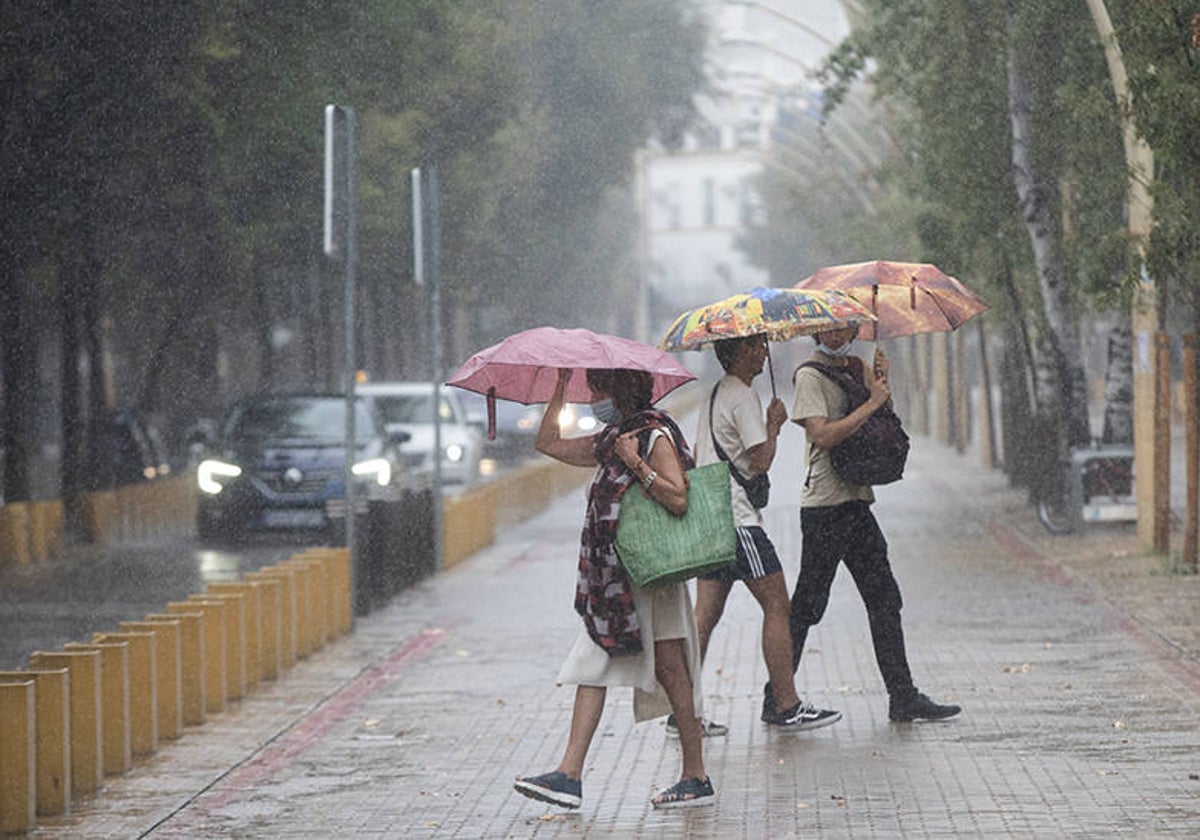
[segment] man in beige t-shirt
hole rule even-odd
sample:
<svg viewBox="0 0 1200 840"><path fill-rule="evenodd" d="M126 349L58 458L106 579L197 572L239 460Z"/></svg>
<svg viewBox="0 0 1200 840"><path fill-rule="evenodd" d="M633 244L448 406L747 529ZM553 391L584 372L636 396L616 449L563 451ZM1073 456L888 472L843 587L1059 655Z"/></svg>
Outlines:
<svg viewBox="0 0 1200 840"><path fill-rule="evenodd" d="M781 731L805 731L833 724L841 718L841 712L817 707L799 697L794 686L794 668L789 671L790 641L788 631L789 611L786 581L774 546L763 527L763 518L738 480L731 478L732 503L738 550L734 564L697 578L695 614L702 660L735 581L741 581L758 602L763 612L761 645L772 690L772 704L762 712L761 721ZM696 462L698 467L724 460L745 480L767 473L774 459L778 435L788 416L785 404L775 397L764 414L762 403L751 383L762 372L768 349L765 335L719 340L713 349L726 375L713 387L702 405L695 444ZM709 735L726 734L726 726L705 720L702 730Z"/></svg>
<svg viewBox="0 0 1200 840"><path fill-rule="evenodd" d="M798 668L809 628L820 621L828 603L830 589L839 565L845 562L867 610L876 659L889 696L889 717L894 722L951 718L962 710L957 705L936 703L915 687L907 660L901 620L902 597L888 561L888 545L869 506L876 500L872 488L843 481L834 470L828 452L853 434L874 412L891 401L887 358L877 348L872 372L862 372L871 393L865 402L850 411L849 398L841 386L818 369L802 365L796 374L791 420L805 428L809 446L809 462L800 504L802 541L801 567L791 602L789 620L793 649L793 668ZM817 334L818 349L810 361L830 367L854 366L858 360L849 353L858 328L849 327Z"/></svg>

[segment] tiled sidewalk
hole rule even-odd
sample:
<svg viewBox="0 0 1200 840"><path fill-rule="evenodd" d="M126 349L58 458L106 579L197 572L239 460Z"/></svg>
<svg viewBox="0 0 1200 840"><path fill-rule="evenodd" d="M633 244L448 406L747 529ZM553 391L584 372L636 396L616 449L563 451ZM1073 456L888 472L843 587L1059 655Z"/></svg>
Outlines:
<svg viewBox="0 0 1200 840"><path fill-rule="evenodd" d="M732 726L728 737L706 740L706 761L719 795L714 808L658 813L647 802L656 788L676 781L679 749L657 722L633 726L629 692L614 690L589 757L582 810L563 813L512 793L513 775L550 769L561 756L573 694L552 681L578 625L570 603L582 499L566 497L538 518L508 530L498 544L403 595L285 676L169 746L57 822L41 822L34 837L746 837L1159 837L1200 835L1200 666L1163 639L1149 618L1132 615L1087 568L1117 565L1130 543L1126 532L1090 533L1080 541L1041 537L1023 501L994 476L935 444L920 440L904 483L881 489L877 510L906 602L905 625L913 671L923 691L964 705L962 716L941 724L891 725L861 606L847 574L840 573L827 617L812 633L800 676L802 689L816 703L844 711L844 720L831 727L795 736L770 732L756 718L765 669L758 651L759 614L751 597L738 588L714 636L704 674L707 714ZM789 434L777 465L768 525L793 582L798 558L797 480L802 434ZM1174 579L1173 593L1186 592L1192 579Z"/></svg>

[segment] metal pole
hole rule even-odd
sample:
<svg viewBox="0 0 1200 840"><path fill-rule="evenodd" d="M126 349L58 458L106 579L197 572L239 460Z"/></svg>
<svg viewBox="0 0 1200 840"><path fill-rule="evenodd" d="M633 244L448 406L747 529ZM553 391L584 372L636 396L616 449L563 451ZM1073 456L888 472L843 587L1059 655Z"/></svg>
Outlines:
<svg viewBox="0 0 1200 840"><path fill-rule="evenodd" d="M1182 560L1194 571L1200 570L1200 497L1200 416L1198 418L1197 333L1188 333L1183 336L1183 401L1185 436L1186 521Z"/></svg>
<svg viewBox="0 0 1200 840"><path fill-rule="evenodd" d="M350 558L350 579L352 598L356 597L357 590L356 571L356 492L353 467L357 452L356 441L356 400L355 389L357 368L355 327L356 320L355 272L357 256L356 226L355 129L355 112L347 107L345 129L346 246L345 263L345 293L344 312L345 352L344 375L346 397L345 428L346 447L345 466L345 536Z"/></svg>
<svg viewBox="0 0 1200 840"><path fill-rule="evenodd" d="M1152 479L1154 486L1153 533L1153 550L1165 556L1170 552L1170 456L1171 444L1170 423L1171 401L1170 352L1170 335L1165 332L1157 332L1155 336L1155 397L1153 421L1154 441L1154 457Z"/></svg>
<svg viewBox="0 0 1200 840"><path fill-rule="evenodd" d="M440 281L441 277L441 240L440 189L437 164L428 167L429 249L428 273L431 293L431 330L434 407L434 471L433 520L434 556L439 567L443 564L443 508L441 452L440 391L442 374Z"/></svg>

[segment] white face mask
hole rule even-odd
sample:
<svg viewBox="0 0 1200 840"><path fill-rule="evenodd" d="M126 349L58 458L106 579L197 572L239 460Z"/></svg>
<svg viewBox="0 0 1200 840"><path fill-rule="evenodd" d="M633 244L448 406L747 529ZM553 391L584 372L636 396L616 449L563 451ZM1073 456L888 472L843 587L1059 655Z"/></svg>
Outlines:
<svg viewBox="0 0 1200 840"><path fill-rule="evenodd" d="M845 357L851 354L852 346L855 339L851 339L836 349L830 348L823 344L819 344L819 349L824 353L832 357L839 358Z"/></svg>
<svg viewBox="0 0 1200 840"><path fill-rule="evenodd" d="M616 425L620 423L621 419L621 413L614 405L609 397L592 404L592 412L596 419L606 425Z"/></svg>

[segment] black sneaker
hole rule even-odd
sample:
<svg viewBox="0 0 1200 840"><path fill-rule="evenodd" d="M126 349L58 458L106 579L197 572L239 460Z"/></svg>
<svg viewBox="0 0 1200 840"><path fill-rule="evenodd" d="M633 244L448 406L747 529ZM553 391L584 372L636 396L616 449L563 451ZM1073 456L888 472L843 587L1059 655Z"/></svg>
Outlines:
<svg viewBox="0 0 1200 840"><path fill-rule="evenodd" d="M561 772L555 771L531 777L518 777L514 785L516 791L529 798L554 804L569 808L579 808L581 804L581 781L571 779Z"/></svg>
<svg viewBox="0 0 1200 840"><path fill-rule="evenodd" d="M894 722L909 722L919 720L940 720L952 717L961 712L961 706L954 704L938 704L922 693L918 693L905 700L901 700L893 697L889 703L889 719Z"/></svg>
<svg viewBox="0 0 1200 840"><path fill-rule="evenodd" d="M763 721L783 731L805 731L820 728L834 723L841 719L842 715L839 711L834 710L820 709L808 703L801 701L789 709L769 715L764 715Z"/></svg>
<svg viewBox="0 0 1200 840"><path fill-rule="evenodd" d="M728 735L728 726L711 721L703 717L700 719L701 737L715 737ZM668 737L679 738L679 730L675 716L673 714L668 716L665 727L665 732Z"/></svg>

